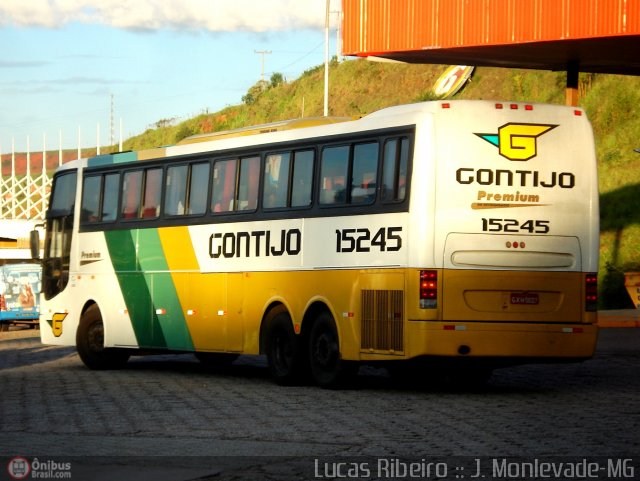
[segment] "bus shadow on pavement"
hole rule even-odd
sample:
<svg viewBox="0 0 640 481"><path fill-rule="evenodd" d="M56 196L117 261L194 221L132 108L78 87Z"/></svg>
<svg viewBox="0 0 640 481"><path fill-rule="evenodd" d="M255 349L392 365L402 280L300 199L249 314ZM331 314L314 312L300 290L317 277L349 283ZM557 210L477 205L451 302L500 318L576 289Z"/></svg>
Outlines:
<svg viewBox="0 0 640 481"><path fill-rule="evenodd" d="M264 379L269 380L269 373L267 368L266 359L256 356L242 356L230 364L213 365L200 362L192 354L160 354L158 355L133 356L126 365L126 370L160 371L165 372L188 373L198 375L234 377L248 379Z"/></svg>
<svg viewBox="0 0 640 481"><path fill-rule="evenodd" d="M40 345L34 345L36 346L13 347L2 350L2 363L0 363L0 371L23 367L34 366L39 364L52 363L67 358L75 357L75 348L71 347L46 346Z"/></svg>
<svg viewBox="0 0 640 481"><path fill-rule="evenodd" d="M496 383L486 379L481 382L471 382L467 379L461 380L426 372L399 375L392 370L376 365L364 364L359 367L357 374L350 379L348 383L340 387L339 391L387 391L437 393L480 394L536 392L547 391L548 387L528 383L525 387L522 382L517 382L513 386L503 380L504 376L498 376L501 381ZM265 356L241 356L231 364L216 366L201 363L189 354L161 354L159 355L133 356L125 367L125 371L133 372L140 371L155 371L161 375L170 373L200 376L213 380L217 378L226 382L230 380L247 381L258 381L262 384L267 383L272 384ZM291 386L273 386L283 390L294 388L319 389L310 380Z"/></svg>

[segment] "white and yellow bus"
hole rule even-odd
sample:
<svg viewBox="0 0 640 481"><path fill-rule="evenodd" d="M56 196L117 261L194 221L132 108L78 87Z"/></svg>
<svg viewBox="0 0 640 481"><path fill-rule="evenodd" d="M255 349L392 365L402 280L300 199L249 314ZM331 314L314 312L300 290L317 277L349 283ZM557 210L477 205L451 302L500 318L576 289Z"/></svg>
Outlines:
<svg viewBox="0 0 640 481"><path fill-rule="evenodd" d="M429 359L464 361L462 369L535 361L581 360L593 356L597 335L596 320L599 229L597 174L593 135L583 109L559 106L481 101L438 101L386 108L357 120L282 123L190 138L177 146L102 156L66 163L56 172L46 222L40 325L44 344L75 345L83 362L95 370L122 366L136 352L194 352L201 360L225 362L240 354L265 354L274 380L285 385L310 377L320 386L338 386L359 362Z"/></svg>

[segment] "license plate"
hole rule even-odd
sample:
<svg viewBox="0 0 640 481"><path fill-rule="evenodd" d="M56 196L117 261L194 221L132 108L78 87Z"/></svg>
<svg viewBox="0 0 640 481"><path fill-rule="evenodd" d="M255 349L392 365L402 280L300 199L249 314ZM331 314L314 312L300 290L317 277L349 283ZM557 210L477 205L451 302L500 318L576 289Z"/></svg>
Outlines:
<svg viewBox="0 0 640 481"><path fill-rule="evenodd" d="M537 293L511 293L511 305L539 305L539 297Z"/></svg>

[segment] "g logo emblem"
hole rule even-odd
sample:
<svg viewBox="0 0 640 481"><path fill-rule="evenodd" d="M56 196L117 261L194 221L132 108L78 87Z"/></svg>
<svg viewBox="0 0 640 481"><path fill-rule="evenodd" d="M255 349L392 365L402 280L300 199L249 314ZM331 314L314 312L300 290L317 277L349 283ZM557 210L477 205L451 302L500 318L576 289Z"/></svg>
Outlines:
<svg viewBox="0 0 640 481"><path fill-rule="evenodd" d="M507 123L499 128L497 134L482 134L476 133L477 136L497 147L501 156L513 161L527 161L537 155L537 138L556 127L558 125L542 124L529 124Z"/></svg>
<svg viewBox="0 0 640 481"><path fill-rule="evenodd" d="M63 330L63 322L67 315L67 313L54 313L51 320L48 320L48 322L51 326L54 337L61 337Z"/></svg>

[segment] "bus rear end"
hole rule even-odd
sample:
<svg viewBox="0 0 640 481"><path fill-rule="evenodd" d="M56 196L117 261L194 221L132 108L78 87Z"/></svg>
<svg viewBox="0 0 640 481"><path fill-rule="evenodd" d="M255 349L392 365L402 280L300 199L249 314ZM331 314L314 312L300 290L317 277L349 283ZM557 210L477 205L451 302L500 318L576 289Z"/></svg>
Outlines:
<svg viewBox="0 0 640 481"><path fill-rule="evenodd" d="M431 308L438 311L437 322L429 323L429 354L492 358L512 361L537 360L580 360L593 356L597 337L597 281L599 230L597 171L592 130L583 110L569 107L520 103L470 102L441 103L434 122L436 164L434 246L435 273L437 290Z"/></svg>

